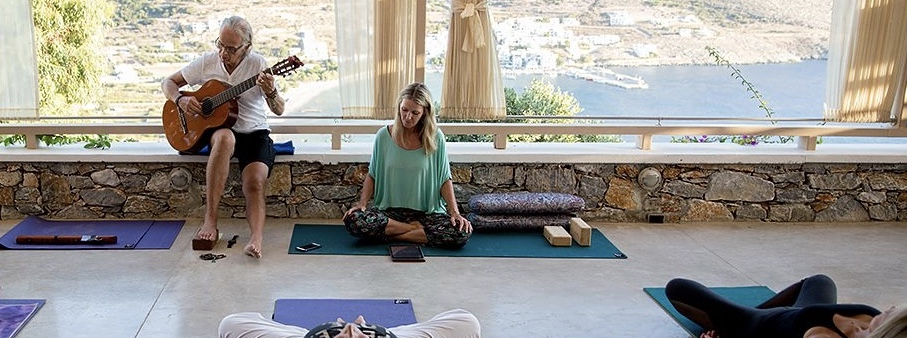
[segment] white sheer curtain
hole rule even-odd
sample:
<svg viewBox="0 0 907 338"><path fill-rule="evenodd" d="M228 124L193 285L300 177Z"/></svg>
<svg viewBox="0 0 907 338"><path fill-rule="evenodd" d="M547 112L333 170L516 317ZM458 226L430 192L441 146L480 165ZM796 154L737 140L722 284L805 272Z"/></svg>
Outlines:
<svg viewBox="0 0 907 338"><path fill-rule="evenodd" d="M415 49L416 29L416 1L376 0L335 0L338 58L342 112L344 118L392 119L396 110L396 101L399 91L407 84L414 81L416 53Z"/></svg>
<svg viewBox="0 0 907 338"><path fill-rule="evenodd" d="M343 118L371 118L375 112L374 90L372 86L374 82L374 75L372 68L374 61L374 0L335 0L336 30L337 28L338 71L342 113Z"/></svg>
<svg viewBox="0 0 907 338"><path fill-rule="evenodd" d="M30 0L6 0L4 4L5 19L0 20L0 36L2 36L3 46L0 50L0 96L0 118L21 117L37 118L39 97L36 59L34 26Z"/></svg>
<svg viewBox="0 0 907 338"><path fill-rule="evenodd" d="M492 28L492 21L487 9L487 1L467 0L452 0L451 11L451 18L441 100L441 116L450 119L502 119L506 117L506 107L502 77L496 51L496 43Z"/></svg>
<svg viewBox="0 0 907 338"><path fill-rule="evenodd" d="M830 119L847 122L876 122L889 121L893 116L900 116L904 106L904 94L907 87L907 0L835 0L833 9L832 28L829 46L828 72L825 116Z"/></svg>
<svg viewBox="0 0 907 338"><path fill-rule="evenodd" d="M396 107L399 91L415 80L416 38L425 39L416 35L416 7L417 2L412 0L377 0L375 38L376 43L375 72L376 76L374 86L377 110L375 116L379 119L393 119L398 107Z"/></svg>

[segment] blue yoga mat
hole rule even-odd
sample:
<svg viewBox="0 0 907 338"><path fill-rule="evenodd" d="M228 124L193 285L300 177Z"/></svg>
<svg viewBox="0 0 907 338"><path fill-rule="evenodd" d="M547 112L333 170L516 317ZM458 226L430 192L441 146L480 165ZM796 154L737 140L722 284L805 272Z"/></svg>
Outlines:
<svg viewBox="0 0 907 338"><path fill-rule="evenodd" d="M15 336L27 323L34 315L45 303L45 299L0 299L0 338L10 338Z"/></svg>
<svg viewBox="0 0 907 338"><path fill-rule="evenodd" d="M387 328L414 323L416 322L411 300L407 299L277 299L275 305L273 320L283 324L296 326L309 329L321 324L341 318L348 322L355 320L359 315L363 316L367 323L373 323Z"/></svg>
<svg viewBox="0 0 907 338"><path fill-rule="evenodd" d="M722 296L739 304L754 307L764 302L776 294L774 291L764 286L744 286L740 287L710 287L709 289ZM665 293L665 289L660 287L652 287L643 289L652 299L693 337L699 337L704 331L704 329L685 317L676 310L667 298Z"/></svg>
<svg viewBox="0 0 907 338"><path fill-rule="evenodd" d="M587 247L580 246L575 243L569 247L554 247L549 244L540 230L536 232L474 232L464 248L454 250L423 247L424 256L494 257L547 258L628 258L596 228L592 230L592 245ZM292 254L368 255L388 255L387 244L362 241L351 236L342 225L313 225L297 224L294 228L288 252ZM322 245L320 249L307 252L298 252L295 248L313 241Z"/></svg>
<svg viewBox="0 0 907 338"><path fill-rule="evenodd" d="M0 246L6 249L77 250L92 249L169 249L182 228L184 221L128 220L48 220L35 216L28 216L0 238ZM29 244L16 244L16 237L20 235L38 235L42 236L65 235L117 235L117 244L77 244L55 245Z"/></svg>

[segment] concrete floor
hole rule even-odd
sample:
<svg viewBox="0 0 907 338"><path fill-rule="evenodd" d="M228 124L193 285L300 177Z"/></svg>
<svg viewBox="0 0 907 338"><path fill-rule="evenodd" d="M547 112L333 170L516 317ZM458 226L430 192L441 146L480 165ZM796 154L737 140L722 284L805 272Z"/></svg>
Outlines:
<svg viewBox="0 0 907 338"><path fill-rule="evenodd" d="M221 220L221 231L226 237L241 234L240 245L228 249L223 240L214 251L229 256L214 263L200 260L189 243L201 220L189 220L170 250L124 251L0 251L0 299L42 298L48 301L17 338L78 337L214 337L220 319L233 312L256 311L270 317L277 298L412 298L418 320L455 307L472 311L481 321L484 337L687 337L686 333L642 291L643 287L664 285L671 277L684 276L712 286L765 285L776 291L806 275L825 273L837 281L840 302L859 302L882 308L907 302L907 223L835 224L776 224L752 223L700 224L591 224L602 230L630 259L620 260L472 258L429 257L426 263L391 263L387 257L367 256L287 255L287 249L293 224L314 220L273 219L268 221L263 259L257 261L241 253L248 230L243 219ZM0 221L0 233L6 233L17 221Z"/></svg>

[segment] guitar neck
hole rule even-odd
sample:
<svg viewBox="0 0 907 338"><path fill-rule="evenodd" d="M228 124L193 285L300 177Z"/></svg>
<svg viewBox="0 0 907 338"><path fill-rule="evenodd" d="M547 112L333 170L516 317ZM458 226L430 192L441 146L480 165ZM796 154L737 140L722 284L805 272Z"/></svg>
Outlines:
<svg viewBox="0 0 907 338"><path fill-rule="evenodd" d="M212 107L217 107L237 97L249 89L255 86L257 80L260 74L256 74L248 79L219 93L211 98L210 99L212 102Z"/></svg>
<svg viewBox="0 0 907 338"><path fill-rule="evenodd" d="M242 82L225 90L209 99L211 103L206 107L215 108L237 97L255 85L260 73L259 73ZM264 70L265 73L283 76L304 64L294 56L291 56L275 65ZM207 110L204 104L203 105L203 110Z"/></svg>

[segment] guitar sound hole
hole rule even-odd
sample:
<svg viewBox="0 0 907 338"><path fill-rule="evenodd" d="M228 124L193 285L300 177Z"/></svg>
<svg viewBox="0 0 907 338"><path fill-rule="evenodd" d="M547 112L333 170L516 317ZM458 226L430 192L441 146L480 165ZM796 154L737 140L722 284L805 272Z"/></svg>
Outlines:
<svg viewBox="0 0 907 338"><path fill-rule="evenodd" d="M202 115L206 116L210 115L213 109L213 103L208 99L206 99L201 102L202 107Z"/></svg>

